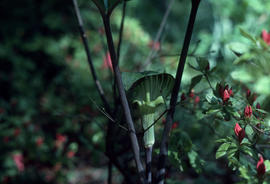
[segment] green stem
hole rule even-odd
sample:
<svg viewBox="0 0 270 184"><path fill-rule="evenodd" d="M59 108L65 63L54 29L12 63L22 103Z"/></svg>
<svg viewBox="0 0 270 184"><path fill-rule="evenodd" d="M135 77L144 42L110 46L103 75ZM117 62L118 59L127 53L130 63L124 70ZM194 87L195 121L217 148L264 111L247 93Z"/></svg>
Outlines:
<svg viewBox="0 0 270 184"><path fill-rule="evenodd" d="M155 113L151 113L149 114L143 115L142 119L143 129L146 130L144 134L144 144L146 148L148 148L152 146L153 146L153 145L155 141L154 130L154 126L151 126L154 121L155 121L154 117Z"/></svg>

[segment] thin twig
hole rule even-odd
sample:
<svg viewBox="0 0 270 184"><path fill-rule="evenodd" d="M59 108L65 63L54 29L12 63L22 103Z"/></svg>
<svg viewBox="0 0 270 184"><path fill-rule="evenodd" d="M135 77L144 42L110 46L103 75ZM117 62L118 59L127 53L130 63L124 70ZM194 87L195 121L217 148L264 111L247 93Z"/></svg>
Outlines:
<svg viewBox="0 0 270 184"><path fill-rule="evenodd" d="M188 26L186 32L184 41L181 53L181 56L179 60L176 77L170 101L170 108L167 114L165 127L163 131L161 143L160 147L160 151L158 164L157 183L159 184L164 184L166 158L168 154L168 139L170 130L171 130L175 109L177 102L178 95L181 83L182 76L188 51L189 46L193 30L194 23L196 18L197 11L200 3L200 0L192 0L192 6L189 19Z"/></svg>
<svg viewBox="0 0 270 184"><path fill-rule="evenodd" d="M111 30L110 23L110 19L108 15L103 15L102 17L105 29L109 51L111 56L112 63L116 81L117 86L121 102L123 108L126 121L128 125L129 131L130 129L129 134L131 141L132 148L136 165L139 176L140 182L144 184L145 180L144 170L140 157L140 150L137 137L135 131L134 125L131 114L129 106L123 84L119 67L118 67L115 49Z"/></svg>
<svg viewBox="0 0 270 184"><path fill-rule="evenodd" d="M81 38L83 41L83 43L87 57L87 59L92 75L94 81L99 94L106 110L110 115L111 113L111 109L107 100L105 96L104 91L101 85L101 84L98 79L96 73L95 68L94 68L91 56L89 46L87 40L86 34L84 28L83 21L81 17L80 10L79 11L77 0L73 0L74 9L76 14L77 20L79 25L79 29Z"/></svg>
<svg viewBox="0 0 270 184"><path fill-rule="evenodd" d="M163 17L162 21L160 25L157 33L153 44L150 52L145 61L143 65L140 69L140 70L144 69L149 65L151 64L151 61L156 54L158 52L155 49L155 45L160 39L162 33L164 29L170 12L173 4L174 2L174 0L170 0L169 4Z"/></svg>

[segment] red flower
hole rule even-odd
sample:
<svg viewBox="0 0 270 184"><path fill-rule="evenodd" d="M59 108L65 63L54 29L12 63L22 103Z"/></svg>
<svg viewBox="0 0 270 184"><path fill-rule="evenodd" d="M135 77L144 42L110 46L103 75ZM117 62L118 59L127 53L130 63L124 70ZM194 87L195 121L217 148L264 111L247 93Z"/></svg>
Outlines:
<svg viewBox="0 0 270 184"><path fill-rule="evenodd" d="M61 134L56 134L56 138L55 145L57 148L62 147L63 143L67 140L66 136L65 136Z"/></svg>
<svg viewBox="0 0 270 184"><path fill-rule="evenodd" d="M105 57L103 57L103 62L102 69L105 69L110 68L111 71L113 71L113 68L110 54L111 53L107 52Z"/></svg>
<svg viewBox="0 0 270 184"><path fill-rule="evenodd" d="M178 127L178 123L176 122L175 121L172 125L172 129L174 129Z"/></svg>
<svg viewBox="0 0 270 184"><path fill-rule="evenodd" d="M245 136L245 130L241 128L239 124L237 123L236 122L234 130L235 134L238 138L240 145Z"/></svg>
<svg viewBox="0 0 270 184"><path fill-rule="evenodd" d="M258 160L256 168L257 170L257 175L260 177L264 175L266 170L265 163L264 165L264 160L262 156L260 156L259 161Z"/></svg>
<svg viewBox="0 0 270 184"><path fill-rule="evenodd" d="M250 118L252 114L252 109L250 105L247 105L245 108L244 112L245 116L246 117Z"/></svg>
<svg viewBox="0 0 270 184"><path fill-rule="evenodd" d="M262 33L262 38L265 42L266 43L269 45L270 45L270 33L266 33L268 32L265 30L263 30Z"/></svg>
<svg viewBox="0 0 270 184"><path fill-rule="evenodd" d="M15 154L12 156L12 157L15 164L19 172L20 170L20 172L24 171L25 166L24 168L23 157L23 155L19 153Z"/></svg>
<svg viewBox="0 0 270 184"><path fill-rule="evenodd" d="M200 101L200 97L198 96L196 96L194 102L196 104L198 104Z"/></svg>
<svg viewBox="0 0 270 184"><path fill-rule="evenodd" d="M41 137L38 137L36 140L36 144L38 147L42 145L44 141L45 140Z"/></svg>
<svg viewBox="0 0 270 184"><path fill-rule="evenodd" d="M225 89L223 93L222 100L223 98L223 102L227 102L229 100L230 96L230 95L227 89Z"/></svg>
<svg viewBox="0 0 270 184"><path fill-rule="evenodd" d="M70 158L74 157L75 153L74 151L68 151L67 153L67 157Z"/></svg>
<svg viewBox="0 0 270 184"><path fill-rule="evenodd" d="M260 103L257 103L256 105L256 109L261 109Z"/></svg>
<svg viewBox="0 0 270 184"><path fill-rule="evenodd" d="M182 93L181 97L181 101L187 100L186 99L185 93Z"/></svg>

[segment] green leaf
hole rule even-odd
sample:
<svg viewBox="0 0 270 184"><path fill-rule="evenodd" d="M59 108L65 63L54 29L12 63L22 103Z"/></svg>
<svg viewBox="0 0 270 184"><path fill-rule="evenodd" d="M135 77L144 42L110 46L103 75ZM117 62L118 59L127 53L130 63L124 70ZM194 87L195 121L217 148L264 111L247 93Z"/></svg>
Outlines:
<svg viewBox="0 0 270 184"><path fill-rule="evenodd" d="M231 51L237 56L240 56L248 51L248 47L246 46L247 45L239 42L232 42L234 43L230 43L228 46Z"/></svg>
<svg viewBox="0 0 270 184"><path fill-rule="evenodd" d="M204 75L198 75L194 77L193 77L191 81L191 84L189 90L190 91L200 82L203 76Z"/></svg>
<svg viewBox="0 0 270 184"><path fill-rule="evenodd" d="M270 161L268 160L264 160L264 163L266 168L266 172L269 172L270 170Z"/></svg>
<svg viewBox="0 0 270 184"><path fill-rule="evenodd" d="M240 27L240 31L241 35L245 37L251 41L255 44L256 44L256 39L244 30L241 28Z"/></svg>
<svg viewBox="0 0 270 184"><path fill-rule="evenodd" d="M141 73L137 72L122 72L122 79L125 90L127 90L131 87L134 82L143 77L145 76Z"/></svg>
<svg viewBox="0 0 270 184"><path fill-rule="evenodd" d="M214 105L219 103L219 101L217 97L212 93L208 93L208 95L207 93L205 97L206 99L209 103Z"/></svg>
<svg viewBox="0 0 270 184"><path fill-rule="evenodd" d="M231 143L226 142L222 144L218 149L216 153L216 159L217 159L225 155L226 155L226 153L228 149L229 148Z"/></svg>
<svg viewBox="0 0 270 184"><path fill-rule="evenodd" d="M205 71L206 68L209 63L209 61L205 58L201 57L197 57L196 60L198 64L200 71L203 71L201 72Z"/></svg>

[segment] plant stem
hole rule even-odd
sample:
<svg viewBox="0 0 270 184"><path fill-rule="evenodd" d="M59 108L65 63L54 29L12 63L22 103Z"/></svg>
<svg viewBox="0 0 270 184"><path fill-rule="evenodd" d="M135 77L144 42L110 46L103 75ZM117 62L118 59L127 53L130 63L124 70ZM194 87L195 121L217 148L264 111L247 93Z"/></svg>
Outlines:
<svg viewBox="0 0 270 184"><path fill-rule="evenodd" d="M80 10L79 11L77 0L73 0L73 4L75 12L79 26L80 35L83 42L83 43L87 57L87 59L92 75L94 81L99 94L102 101L104 105L106 111L111 115L111 109L108 102L106 98L105 99L104 91L97 77L95 69L93 65L93 64L90 52L89 46L87 40L86 34L84 28L83 21L81 17Z"/></svg>
<svg viewBox="0 0 270 184"><path fill-rule="evenodd" d="M122 16L120 28L119 33L119 39L117 49L117 63L119 63L120 55L121 46L123 34L124 24L125 19L126 5L126 1L123 2Z"/></svg>
<svg viewBox="0 0 270 184"><path fill-rule="evenodd" d="M152 182L152 174L151 170L152 158L152 150L153 146L146 148L146 176L147 184L151 184Z"/></svg>
<svg viewBox="0 0 270 184"><path fill-rule="evenodd" d="M118 67L115 49L110 26L110 21L109 16L105 15L102 16L102 17L105 29L109 51L111 56L112 63L116 81L117 86L121 102L123 108L126 121L128 125L130 138L135 161L141 184L142 183L146 182L145 181L144 169L140 158L140 150L137 137L136 134L133 121L132 119L130 110L123 84L119 67Z"/></svg>
<svg viewBox="0 0 270 184"><path fill-rule="evenodd" d="M196 18L197 11L200 3L200 0L193 0L188 25L186 32L180 59L179 60L176 76L175 83L173 88L171 97L170 102L170 107L167 114L165 127L163 131L161 143L160 147L160 151L158 164L157 183L159 184L164 184L166 158L168 154L168 141L169 133L171 129L173 119L179 91L181 83L182 76L184 68L187 55L190 42L193 30L194 23Z"/></svg>

